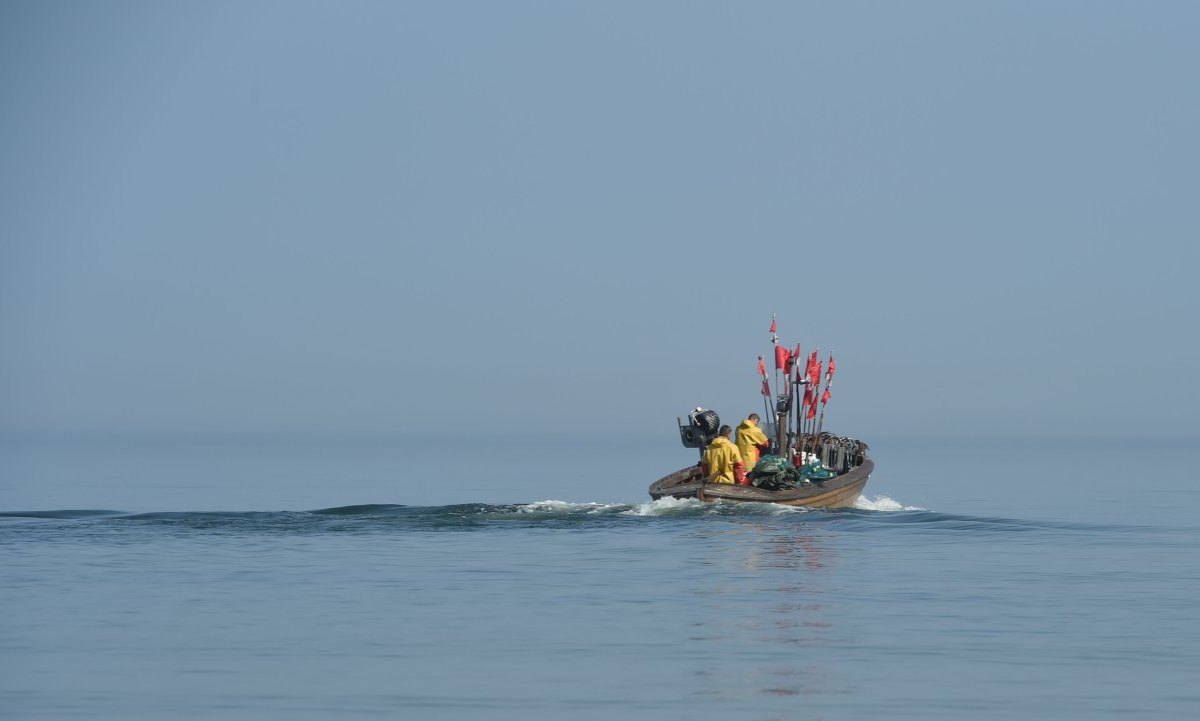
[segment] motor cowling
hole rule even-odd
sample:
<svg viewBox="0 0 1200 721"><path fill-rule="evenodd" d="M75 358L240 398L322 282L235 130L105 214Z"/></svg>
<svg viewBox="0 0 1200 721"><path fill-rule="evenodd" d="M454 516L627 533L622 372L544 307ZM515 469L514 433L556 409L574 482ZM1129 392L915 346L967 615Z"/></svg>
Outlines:
<svg viewBox="0 0 1200 721"><path fill-rule="evenodd" d="M705 433L710 436L715 436L720 426L720 419L717 413L711 410L698 409L689 415L689 420L691 424L699 428Z"/></svg>
<svg viewBox="0 0 1200 721"><path fill-rule="evenodd" d="M715 411L698 408L688 415L688 425L680 425L681 443L688 448L703 448L710 444L715 437L720 426L720 420L718 415Z"/></svg>

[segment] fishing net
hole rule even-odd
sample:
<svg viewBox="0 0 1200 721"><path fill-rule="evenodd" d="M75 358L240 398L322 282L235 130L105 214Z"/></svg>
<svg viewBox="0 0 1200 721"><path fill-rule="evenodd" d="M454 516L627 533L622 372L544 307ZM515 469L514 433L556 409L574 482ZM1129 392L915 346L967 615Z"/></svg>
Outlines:
<svg viewBox="0 0 1200 721"><path fill-rule="evenodd" d="M833 477L835 473L815 460L800 467L795 467L786 458L775 455L764 455L747 475L753 485L766 490L787 490L810 486L813 480L819 481Z"/></svg>
<svg viewBox="0 0 1200 721"><path fill-rule="evenodd" d="M803 477L808 480L822 480L834 477L837 474L832 470L823 466L820 462L815 460L800 467L798 470Z"/></svg>
<svg viewBox="0 0 1200 721"><path fill-rule="evenodd" d="M776 455L764 455L747 475L753 486L769 490L780 490L796 488L805 485L807 482L800 473L798 469L784 458Z"/></svg>

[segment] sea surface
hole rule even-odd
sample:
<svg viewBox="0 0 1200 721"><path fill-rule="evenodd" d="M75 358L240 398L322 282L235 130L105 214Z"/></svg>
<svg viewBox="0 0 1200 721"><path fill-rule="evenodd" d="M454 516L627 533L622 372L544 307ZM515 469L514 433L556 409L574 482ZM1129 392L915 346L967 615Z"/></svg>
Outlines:
<svg viewBox="0 0 1200 721"><path fill-rule="evenodd" d="M672 438L511 438L465 444L403 436L113 435L0 437L0 717L16 719L413 719L629 720L922 719L1200 719L1200 452L1190 443L1160 441L869 439L878 467L858 508L832 511L649 500L646 485L695 459Z"/></svg>

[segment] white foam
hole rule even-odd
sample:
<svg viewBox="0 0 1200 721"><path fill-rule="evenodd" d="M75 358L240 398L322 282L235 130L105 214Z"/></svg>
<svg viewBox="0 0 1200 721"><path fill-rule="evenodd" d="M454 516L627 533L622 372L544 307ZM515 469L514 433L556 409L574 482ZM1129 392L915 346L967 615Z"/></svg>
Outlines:
<svg viewBox="0 0 1200 721"><path fill-rule="evenodd" d="M546 500L517 505L517 513L551 513L555 514L576 513L601 514L615 512L639 516L662 516L686 514L709 511L761 514L766 513L772 514L803 513L812 511L806 507L767 503L706 503L693 498L682 498L665 497L632 506L621 504L568 502L559 500ZM880 495L873 498L862 496L855 502L854 509L888 512L927 510L916 506L906 506L887 496Z"/></svg>
<svg viewBox="0 0 1200 721"><path fill-rule="evenodd" d="M587 503L579 503L554 500L545 500L519 505L517 508L518 512L525 513L559 513L585 510L589 510L601 504Z"/></svg>
<svg viewBox="0 0 1200 721"><path fill-rule="evenodd" d="M649 516L671 515L683 511L690 511L702 509L707 505L703 502L693 498L680 499L667 496L645 503L639 504L623 513L630 515Z"/></svg>
<svg viewBox="0 0 1200 721"><path fill-rule="evenodd" d="M880 495L872 499L864 496L860 496L855 503L854 508L862 510L882 511L886 512L907 511L922 511L927 509L914 506L906 506L889 497Z"/></svg>
<svg viewBox="0 0 1200 721"><path fill-rule="evenodd" d="M704 502L694 498L679 499L670 497L664 497L653 501L637 505L623 512L628 515L648 516L689 515L700 513L741 514L757 515L770 514L806 513L811 509L767 502L738 502L718 500L714 502Z"/></svg>
<svg viewBox="0 0 1200 721"><path fill-rule="evenodd" d="M544 500L524 504L516 505L516 512L524 514L569 514L574 513L603 514L627 508L627 504L617 504L593 502L569 502L557 500Z"/></svg>

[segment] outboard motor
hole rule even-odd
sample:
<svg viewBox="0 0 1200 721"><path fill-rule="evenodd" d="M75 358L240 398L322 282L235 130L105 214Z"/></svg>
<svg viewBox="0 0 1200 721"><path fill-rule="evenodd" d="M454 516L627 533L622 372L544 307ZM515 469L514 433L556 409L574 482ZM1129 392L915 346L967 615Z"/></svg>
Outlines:
<svg viewBox="0 0 1200 721"><path fill-rule="evenodd" d="M695 448L702 449L709 445L715 437L720 426L720 420L718 414L714 411L698 407L688 416L689 424L685 425L677 419L683 445L687 448Z"/></svg>

